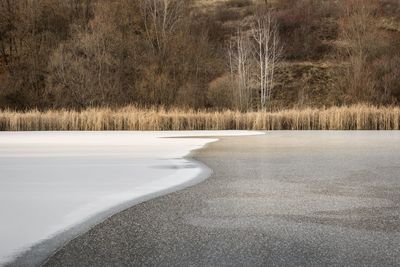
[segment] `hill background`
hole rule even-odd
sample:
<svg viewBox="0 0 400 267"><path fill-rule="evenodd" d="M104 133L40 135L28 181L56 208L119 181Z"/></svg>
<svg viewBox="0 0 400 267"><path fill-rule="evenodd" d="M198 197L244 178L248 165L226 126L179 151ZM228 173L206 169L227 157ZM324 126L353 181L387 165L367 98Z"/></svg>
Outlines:
<svg viewBox="0 0 400 267"><path fill-rule="evenodd" d="M400 99L400 2L395 0L344 0L340 1L326 0L195 0L191 1L175 0L158 1L139 0L77 0L61 1L57 0L17 1L0 0L0 109L29 110L70 109L79 110L92 107L121 107L126 106L204 109L243 109L238 103L236 79L231 74L228 51L239 31L250 35L255 16L271 13L277 25L282 48L282 56L277 66L274 84L268 108L274 110L289 108L336 106L366 103L377 105L396 105ZM249 89L249 103L244 110L256 110L260 108L258 83L250 76Z"/></svg>

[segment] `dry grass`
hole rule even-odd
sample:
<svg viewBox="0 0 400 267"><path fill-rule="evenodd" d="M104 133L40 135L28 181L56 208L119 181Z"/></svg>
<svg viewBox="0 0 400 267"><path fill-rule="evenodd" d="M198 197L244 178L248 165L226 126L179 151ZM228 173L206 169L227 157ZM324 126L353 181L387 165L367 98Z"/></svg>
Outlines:
<svg viewBox="0 0 400 267"><path fill-rule="evenodd" d="M0 112L0 131L34 131L41 130L45 131L56 130L85 130L89 131L98 130L240 130L244 129L253 130L400 130L400 107L377 107L365 105L358 105L348 107L335 107L324 109L316 109L286 110L275 112L251 112L243 113L235 111L210 112L204 111L195 111L152 109L145 110L132 107L117 109L110 109L106 108L85 110L80 112L63 110L42 112L36 111L22 112L4 111Z"/></svg>

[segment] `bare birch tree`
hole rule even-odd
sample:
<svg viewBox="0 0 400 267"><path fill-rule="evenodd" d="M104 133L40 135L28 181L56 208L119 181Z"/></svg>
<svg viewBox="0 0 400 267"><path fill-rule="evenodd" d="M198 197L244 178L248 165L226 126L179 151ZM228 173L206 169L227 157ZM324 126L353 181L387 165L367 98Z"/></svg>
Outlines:
<svg viewBox="0 0 400 267"><path fill-rule="evenodd" d="M229 57L230 67L232 80L234 80L236 84L234 94L236 101L236 107L241 110L246 110L249 108L251 100L250 83L251 47L250 42L248 36L239 29L236 35L230 44L228 53Z"/></svg>
<svg viewBox="0 0 400 267"><path fill-rule="evenodd" d="M271 99L275 80L275 72L276 66L281 56L282 49L279 38L277 25L270 12L264 15L258 15L254 20L251 31L253 43L253 52L260 73L256 76L260 87L261 103L262 110L266 108Z"/></svg>

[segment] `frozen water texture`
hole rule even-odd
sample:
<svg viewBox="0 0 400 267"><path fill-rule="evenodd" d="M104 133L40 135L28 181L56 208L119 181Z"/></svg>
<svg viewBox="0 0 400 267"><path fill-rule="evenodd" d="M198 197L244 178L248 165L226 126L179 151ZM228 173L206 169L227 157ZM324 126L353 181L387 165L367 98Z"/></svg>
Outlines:
<svg viewBox="0 0 400 267"><path fill-rule="evenodd" d="M192 131L188 132L10 132L0 133L0 265L12 260L20 253L28 249L35 244L50 238L63 231L86 220L99 213L123 203L184 184L200 175L205 170L201 165L184 158L193 150L201 148L206 144L217 140L209 137L260 134L256 132L236 131L209 131L201 132ZM196 137L194 138L162 138L164 137Z"/></svg>

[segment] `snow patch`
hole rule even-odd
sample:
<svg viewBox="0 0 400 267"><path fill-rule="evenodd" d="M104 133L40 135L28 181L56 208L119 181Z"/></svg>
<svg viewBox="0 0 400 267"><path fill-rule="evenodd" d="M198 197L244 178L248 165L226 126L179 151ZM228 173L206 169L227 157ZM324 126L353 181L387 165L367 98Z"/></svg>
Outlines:
<svg viewBox="0 0 400 267"><path fill-rule="evenodd" d="M183 157L192 151L218 139L206 137L253 135L262 133L245 131L184 131L182 132L8 132L0 133L0 265L13 260L17 256L31 247L87 220L95 215L127 202L151 197L156 192L163 192L167 189L172 190L189 182L205 171L203 166ZM193 137L191 138L166 138L168 137Z"/></svg>

